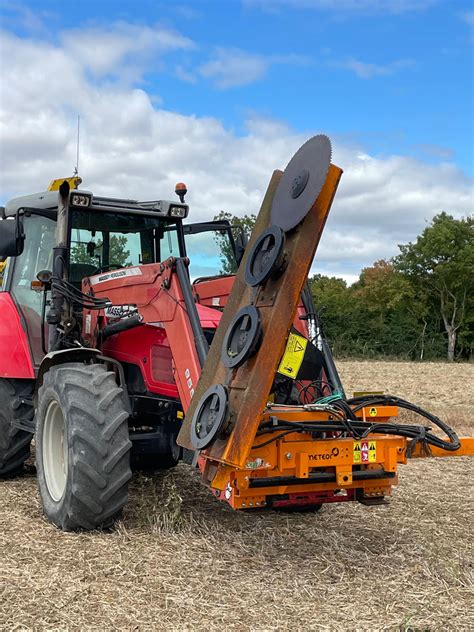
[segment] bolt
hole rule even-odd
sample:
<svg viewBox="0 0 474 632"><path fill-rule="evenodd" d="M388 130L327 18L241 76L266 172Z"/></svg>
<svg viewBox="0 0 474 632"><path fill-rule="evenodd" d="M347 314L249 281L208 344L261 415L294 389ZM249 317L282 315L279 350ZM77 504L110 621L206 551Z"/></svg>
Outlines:
<svg viewBox="0 0 474 632"><path fill-rule="evenodd" d="M292 453L291 452L287 452L285 456L287 460L291 460L292 456Z"/></svg>
<svg viewBox="0 0 474 632"><path fill-rule="evenodd" d="M246 503L242 503L242 507L246 507Z"/></svg>

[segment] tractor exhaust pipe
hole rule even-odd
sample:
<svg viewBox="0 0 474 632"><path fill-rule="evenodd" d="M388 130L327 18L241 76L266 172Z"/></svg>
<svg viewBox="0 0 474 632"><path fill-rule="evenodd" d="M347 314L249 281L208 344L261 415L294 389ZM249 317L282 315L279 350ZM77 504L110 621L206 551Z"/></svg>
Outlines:
<svg viewBox="0 0 474 632"><path fill-rule="evenodd" d="M67 249L69 196L70 188L68 181L64 181L59 187L57 220L56 231L56 245L53 249L53 264L52 268L53 278L62 280L65 279L68 254ZM60 334L58 327L64 314L64 307L65 299L53 283L51 294L51 305L46 318L49 326L48 351L54 351L59 348Z"/></svg>

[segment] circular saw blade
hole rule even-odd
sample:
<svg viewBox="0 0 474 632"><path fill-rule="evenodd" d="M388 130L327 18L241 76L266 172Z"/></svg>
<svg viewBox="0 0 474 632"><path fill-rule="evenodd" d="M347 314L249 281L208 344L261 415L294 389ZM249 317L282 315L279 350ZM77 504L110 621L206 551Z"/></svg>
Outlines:
<svg viewBox="0 0 474 632"><path fill-rule="evenodd" d="M327 135L317 135L308 140L294 155L288 164L278 185L275 193L271 209L271 223L277 225L285 231L289 231L302 221L313 205L323 186L328 172L331 160L331 143Z"/></svg>

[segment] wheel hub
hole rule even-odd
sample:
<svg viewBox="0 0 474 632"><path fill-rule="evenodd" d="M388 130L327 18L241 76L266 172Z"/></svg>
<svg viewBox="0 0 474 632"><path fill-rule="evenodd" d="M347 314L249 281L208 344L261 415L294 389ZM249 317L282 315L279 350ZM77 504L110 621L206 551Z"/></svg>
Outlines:
<svg viewBox="0 0 474 632"><path fill-rule="evenodd" d="M57 503L62 497L66 487L68 464L68 448L66 427L63 414L59 404L56 400L52 400L48 406L44 420L43 455L44 472L47 487L52 499Z"/></svg>

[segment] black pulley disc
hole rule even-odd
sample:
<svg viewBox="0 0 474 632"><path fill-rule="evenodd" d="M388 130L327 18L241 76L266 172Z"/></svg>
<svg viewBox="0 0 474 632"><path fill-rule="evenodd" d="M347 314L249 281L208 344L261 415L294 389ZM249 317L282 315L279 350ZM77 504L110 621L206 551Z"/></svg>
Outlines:
<svg viewBox="0 0 474 632"><path fill-rule="evenodd" d="M302 221L313 205L324 185L331 161L331 144L329 138L324 135L317 135L308 140L295 154L288 164L275 192L271 210L271 223L281 227L286 233Z"/></svg>
<svg viewBox="0 0 474 632"><path fill-rule="evenodd" d="M192 420L191 427L191 442L194 448L199 450L204 448L212 442L222 428L227 416L228 404L228 395L226 389L221 383L208 389L200 400Z"/></svg>
<svg viewBox="0 0 474 632"><path fill-rule="evenodd" d="M261 320L259 311L254 305L248 305L240 310L232 320L226 332L223 343L221 356L223 364L228 368L234 368L239 366L250 357L254 354L261 341L262 331Z"/></svg>
<svg viewBox="0 0 474 632"><path fill-rule="evenodd" d="M283 259L283 251L285 239L282 229L277 226L271 226L263 231L254 244L248 256L245 271L245 277L246 283L253 287L257 286L267 280L271 275L276 273L281 270Z"/></svg>

